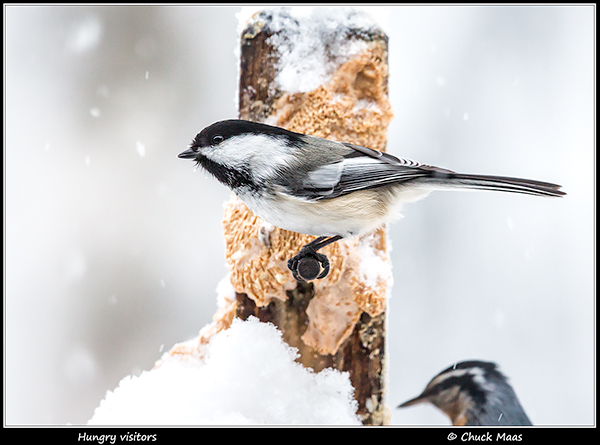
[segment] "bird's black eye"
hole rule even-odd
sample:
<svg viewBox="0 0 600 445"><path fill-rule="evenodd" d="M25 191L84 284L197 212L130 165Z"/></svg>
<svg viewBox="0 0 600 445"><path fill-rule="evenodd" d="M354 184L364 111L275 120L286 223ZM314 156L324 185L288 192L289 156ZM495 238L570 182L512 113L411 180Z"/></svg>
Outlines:
<svg viewBox="0 0 600 445"><path fill-rule="evenodd" d="M219 135L215 135L214 137L213 135L211 142L212 140L212 145L217 145L221 143L224 139L223 136Z"/></svg>

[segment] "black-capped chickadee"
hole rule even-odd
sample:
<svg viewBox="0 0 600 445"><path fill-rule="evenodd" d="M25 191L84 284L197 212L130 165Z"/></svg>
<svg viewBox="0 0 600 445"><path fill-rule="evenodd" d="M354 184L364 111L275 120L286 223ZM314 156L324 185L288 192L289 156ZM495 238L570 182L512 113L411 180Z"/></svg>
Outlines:
<svg viewBox="0 0 600 445"><path fill-rule="evenodd" d="M435 376L420 395L401 404L398 408L411 406L422 403L431 403L446 414L451 420L454 425L486 425L523 426L532 424L521 405L514 391L504 374L500 372L496 363L473 360L461 362L449 367Z"/></svg>
<svg viewBox="0 0 600 445"><path fill-rule="evenodd" d="M415 201L435 190L452 189L475 189L504 191L544 196L563 196L559 185L532 180L495 176L463 174L401 158L369 148L293 132L274 126L242 120L226 120L217 122L205 128L196 136L187 150L179 154L179 158L192 159L226 185L258 216L267 222L282 229L319 237L302 248L298 255L289 260L288 266L297 280L309 280L326 276L330 268L327 258L316 251L340 239L370 232L376 229L396 215L401 203Z"/></svg>

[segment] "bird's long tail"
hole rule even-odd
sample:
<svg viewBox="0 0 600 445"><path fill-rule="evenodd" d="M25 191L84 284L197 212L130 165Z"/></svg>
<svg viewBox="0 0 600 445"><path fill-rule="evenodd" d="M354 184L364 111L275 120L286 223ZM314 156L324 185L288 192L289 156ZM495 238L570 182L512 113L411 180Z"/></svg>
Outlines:
<svg viewBox="0 0 600 445"><path fill-rule="evenodd" d="M501 191L553 197L559 197L567 194L560 190L561 186L555 184L534 180L509 177L486 175L481 175L454 173L444 173L436 173L426 181L445 188L450 188L486 190Z"/></svg>

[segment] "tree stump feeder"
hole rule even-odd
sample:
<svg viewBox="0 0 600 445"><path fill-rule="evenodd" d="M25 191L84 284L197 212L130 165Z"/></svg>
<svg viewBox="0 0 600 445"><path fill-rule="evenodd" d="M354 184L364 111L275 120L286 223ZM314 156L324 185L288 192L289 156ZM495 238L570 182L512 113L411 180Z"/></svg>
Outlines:
<svg viewBox="0 0 600 445"><path fill-rule="evenodd" d="M235 293L235 300L225 299L211 323L201 330L198 338L176 345L165 357L202 357L212 335L229 327L234 316L244 320L251 316L276 325L288 344L298 349L300 364L317 372L329 367L349 373L358 405L358 414L364 425L383 425L389 423L390 412L385 403L386 368L385 349L386 305L392 282L391 266L387 252L387 238L385 227L367 235L334 243L320 250L330 261L330 272L325 278L308 282L295 281L286 263L315 237L282 230L263 222L233 194L225 206L223 225L229 278ZM288 8L274 8L254 14L242 28L240 41L239 118L279 126L293 131L351 143L385 151L387 126L393 117L388 98L388 38L368 16L351 8L331 8L329 15L319 12L313 16L295 17Z"/></svg>
<svg viewBox="0 0 600 445"><path fill-rule="evenodd" d="M233 196L226 208L224 222L227 261L236 295L235 316L244 319L251 315L276 325L283 333L284 341L300 350L300 363L317 371L329 367L349 372L359 406L358 413L364 424L379 425L387 423L390 415L384 401L386 373L385 350L385 310L391 279L386 236L384 228L358 239L340 241L323 249L332 264L328 277L306 283L296 282L287 268L287 261L314 237L286 231L266 225ZM316 28L322 27L314 49L303 40L306 33L303 20L298 21L283 9L276 12L259 12L252 17L240 36L239 118L272 124L294 131L351 143L385 151L387 126L392 117L388 96L388 37L360 12L347 23L311 23ZM312 63L324 63L328 67L320 74L326 81L318 85L307 85L306 79L280 80L281 75L311 76ZM318 50L318 44L326 49L320 54L309 54ZM332 33L321 31L328 25ZM314 61L311 57L326 59Z"/></svg>

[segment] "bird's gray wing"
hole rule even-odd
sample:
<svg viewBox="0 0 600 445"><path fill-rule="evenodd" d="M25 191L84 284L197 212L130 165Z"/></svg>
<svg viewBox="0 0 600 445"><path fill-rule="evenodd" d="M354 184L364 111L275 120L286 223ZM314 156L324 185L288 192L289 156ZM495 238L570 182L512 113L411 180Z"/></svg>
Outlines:
<svg viewBox="0 0 600 445"><path fill-rule="evenodd" d="M556 184L534 180L500 176L464 174L406 159L400 158L368 148L345 143L343 145L351 150L335 162L318 167L303 175L300 186L294 188L294 194L305 199L314 200L330 199L357 191L413 181L415 185L431 187L439 189L467 189L490 190L545 196L563 196L567 193L560 190L561 186Z"/></svg>
<svg viewBox="0 0 600 445"><path fill-rule="evenodd" d="M436 174L445 174L453 172L416 162L411 160L399 158L379 151L351 144L344 143L343 145L352 150L335 162L320 166L308 172L302 176L302 180L289 190L291 194L306 199L313 200L330 199L360 190L375 188L389 184L403 182L422 177L429 177Z"/></svg>

